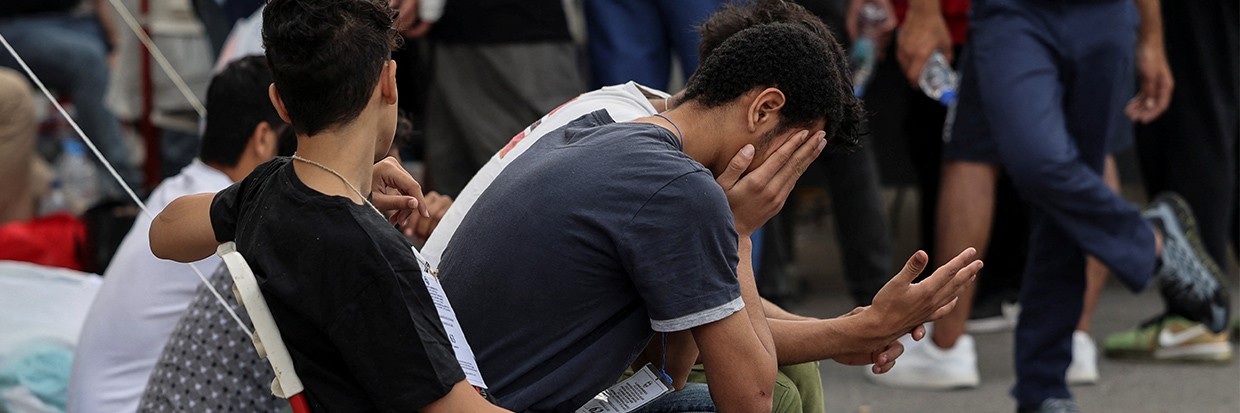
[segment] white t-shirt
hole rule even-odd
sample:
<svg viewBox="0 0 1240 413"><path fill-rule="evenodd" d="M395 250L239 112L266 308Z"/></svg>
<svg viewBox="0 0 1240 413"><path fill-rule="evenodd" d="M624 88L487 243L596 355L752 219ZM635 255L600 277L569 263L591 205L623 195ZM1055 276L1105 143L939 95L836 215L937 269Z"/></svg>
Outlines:
<svg viewBox="0 0 1240 413"><path fill-rule="evenodd" d="M586 114L599 110L606 110L614 121L623 122L654 115L659 112L649 103L650 95L660 98L668 98L668 94L638 84L631 81L624 84L609 86L580 95L550 112L513 137L507 145L493 156L476 174L461 192L420 251L432 267L437 267L444 251L460 224L478 198L510 163L546 134Z"/></svg>
<svg viewBox="0 0 1240 413"><path fill-rule="evenodd" d="M132 412L136 410L149 376L161 354L164 345L194 296L200 280L186 264L159 259L150 251L149 234L151 219L143 215L138 218L120 245L112 261L104 273L103 283L93 303L79 337L70 379L67 411L78 413L95 412ZM216 192L232 184L231 179L223 173L196 160L177 175L166 180L153 191L147 202L152 214L157 214L176 198L185 195ZM194 264L207 275L220 263L214 255Z"/></svg>

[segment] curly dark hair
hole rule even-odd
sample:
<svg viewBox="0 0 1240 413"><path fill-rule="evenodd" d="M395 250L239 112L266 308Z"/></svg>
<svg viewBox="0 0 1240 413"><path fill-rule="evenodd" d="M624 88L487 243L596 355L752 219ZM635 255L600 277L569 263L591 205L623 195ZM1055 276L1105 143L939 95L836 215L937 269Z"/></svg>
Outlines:
<svg viewBox="0 0 1240 413"><path fill-rule="evenodd" d="M820 66L814 70L826 83L815 89L800 89L807 91L818 90L819 96L805 103L827 102L821 106L815 105L811 111L817 114L816 118L796 126L802 126L822 117L826 118L826 132L833 148L852 148L859 145L861 124L865 117L865 112L861 102L853 93L846 55L829 28L816 16L798 4L783 0L756 0L747 2L729 2L697 27L701 37L699 48L700 63L699 73L709 58L730 38L742 31L762 25L782 23L801 27L820 40L823 48L817 55L822 57ZM787 55L778 59L781 65L792 63L799 65L813 63L794 55ZM776 87L790 95L791 88L778 84L752 84L752 87ZM744 65L730 69L734 71L743 71ZM787 107L781 112L788 118ZM699 88L710 88L708 84Z"/></svg>
<svg viewBox="0 0 1240 413"><path fill-rule="evenodd" d="M267 58L277 88L292 121L292 125L299 133L313 135L331 126L349 122L357 118L368 102L384 65L390 57L392 50L400 45L401 39L393 27L394 12L384 0L270 0L263 13L263 40Z"/></svg>

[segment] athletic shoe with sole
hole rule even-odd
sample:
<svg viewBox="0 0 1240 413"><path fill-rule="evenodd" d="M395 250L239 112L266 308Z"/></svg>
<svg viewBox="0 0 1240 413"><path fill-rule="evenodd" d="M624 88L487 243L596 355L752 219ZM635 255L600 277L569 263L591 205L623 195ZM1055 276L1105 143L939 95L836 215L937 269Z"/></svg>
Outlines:
<svg viewBox="0 0 1240 413"><path fill-rule="evenodd" d="M977 308L982 303L975 303L974 310L971 314L971 318L966 323L966 331L971 334L984 334L1004 332L1013 330L1019 318L1020 304L1015 302L999 301L1001 302L986 304L992 308L982 309Z"/></svg>
<svg viewBox="0 0 1240 413"><path fill-rule="evenodd" d="M1066 373L1066 382L1070 385L1078 385L1095 384L1099 380L1099 376L1097 364L1097 350L1095 342L1088 333L1079 330L1073 332L1072 351L1073 357Z"/></svg>
<svg viewBox="0 0 1240 413"><path fill-rule="evenodd" d="M1036 408L1030 409L1018 409L1018 413L1081 413L1081 410L1075 402L1069 399L1046 399L1041 405Z"/></svg>
<svg viewBox="0 0 1240 413"><path fill-rule="evenodd" d="M1213 362L1225 363L1231 360L1233 352L1226 333L1212 333L1203 325L1175 315L1163 315L1145 322L1133 329L1113 334L1107 337L1104 346L1106 357L1115 358L1172 361Z"/></svg>
<svg viewBox="0 0 1240 413"><path fill-rule="evenodd" d="M1230 309L1228 297L1219 280L1222 272L1218 266L1205 251L1196 228L1196 222L1187 204L1180 196L1173 193L1165 193L1158 196L1142 215L1163 233L1163 248L1155 278L1170 312L1201 323L1214 333L1223 332L1227 326Z"/></svg>
<svg viewBox="0 0 1240 413"><path fill-rule="evenodd" d="M962 335L951 349L941 349L936 346L928 333L922 341L914 341L907 335L900 340L905 347L905 352L897 360L892 370L882 374L875 374L870 370L866 369L866 376L872 383L892 387L934 390L943 390L978 387L980 380L977 365L977 355L972 337L968 335Z"/></svg>

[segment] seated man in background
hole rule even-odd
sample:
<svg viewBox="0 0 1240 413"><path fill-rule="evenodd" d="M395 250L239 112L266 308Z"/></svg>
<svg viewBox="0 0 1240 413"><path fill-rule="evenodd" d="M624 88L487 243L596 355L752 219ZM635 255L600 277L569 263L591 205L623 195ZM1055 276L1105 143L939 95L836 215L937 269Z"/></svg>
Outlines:
<svg viewBox="0 0 1240 413"><path fill-rule="evenodd" d="M679 386L700 354L709 379L714 405L721 411L769 411L777 359L767 319L753 283L748 234L778 210L800 171L825 147L828 136L843 147L857 142L852 132L861 114L848 82L840 48L800 25L773 24L752 27L726 39L699 67L682 98L666 113L617 124L604 110L587 114L531 143L478 198L443 252L439 274L478 356L479 364L500 404L512 410L575 410L616 379L655 332L693 334L690 346L669 344L667 371ZM958 288L971 280L981 265L969 250L920 284L910 284L927 260L924 253L915 254L904 271L876 298L874 307L840 320L839 328L867 335L892 330L884 345L949 307ZM747 171L731 188L721 189L715 176L740 175ZM758 192L765 196L748 198L739 195ZM867 354L879 345L853 351Z"/></svg>
<svg viewBox="0 0 1240 413"><path fill-rule="evenodd" d="M200 281L191 268L183 264L158 259L151 252L147 237L152 217L144 215L138 217L104 274L104 283L93 303L80 337L70 382L69 409L76 412L115 412L136 410L151 371L173 328L184 313ZM256 56L236 61L214 77L208 90L207 105L209 111L198 158L177 175L166 180L152 192L146 203L152 213L158 213L173 200L184 195L217 191L245 177L258 165L276 156L281 132L287 127L270 103L266 92L273 79L263 58ZM196 263L200 271L210 271L219 264L219 258L212 256Z"/></svg>

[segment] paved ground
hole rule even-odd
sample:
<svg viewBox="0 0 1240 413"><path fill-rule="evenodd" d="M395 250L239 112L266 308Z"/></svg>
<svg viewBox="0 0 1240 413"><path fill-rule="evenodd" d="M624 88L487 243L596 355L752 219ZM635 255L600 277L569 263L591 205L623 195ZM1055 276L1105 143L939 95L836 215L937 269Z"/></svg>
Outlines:
<svg viewBox="0 0 1240 413"><path fill-rule="evenodd" d="M1124 362L1101 359L1100 364L1101 381L1096 385L1075 387L1071 389L1085 412L1240 412L1240 361L1234 360L1226 365L1192 365ZM828 412L1011 412L1015 408L1007 392L1014 383L1012 359L1013 337L1011 332L975 336L979 352L979 362L983 385L976 389L939 392L890 389L871 384L863 378L863 368L824 363L822 368ZM821 317L842 314L852 307L844 291L829 218L825 224L799 226L796 244L804 261L796 263L796 271L808 280L807 298L792 307L796 312ZM1104 294L1095 316L1093 337L1100 342L1105 335L1131 327L1157 312L1162 306L1156 292L1148 291L1139 295L1131 294L1113 281ZM906 207L895 222L897 255L904 259L915 250L911 209ZM1234 270L1228 281L1232 297L1240 297Z"/></svg>

